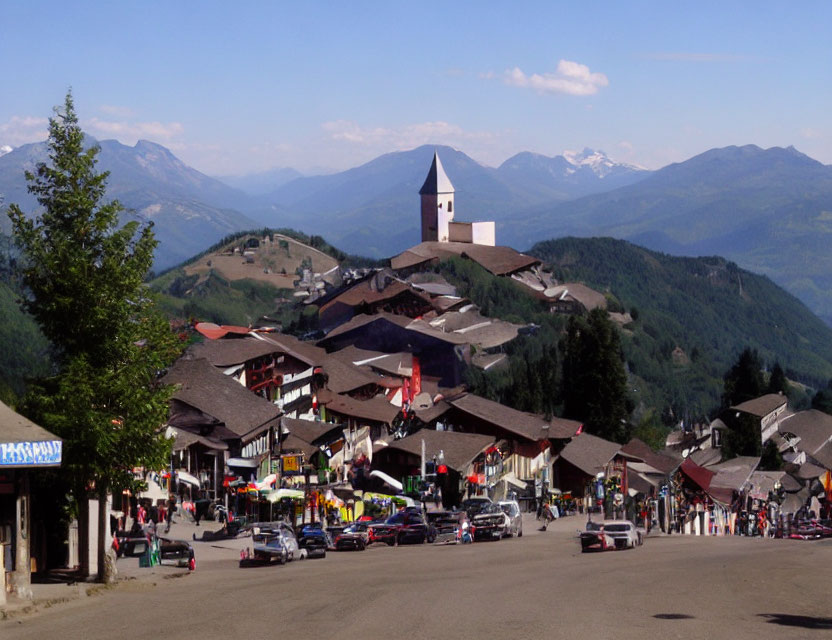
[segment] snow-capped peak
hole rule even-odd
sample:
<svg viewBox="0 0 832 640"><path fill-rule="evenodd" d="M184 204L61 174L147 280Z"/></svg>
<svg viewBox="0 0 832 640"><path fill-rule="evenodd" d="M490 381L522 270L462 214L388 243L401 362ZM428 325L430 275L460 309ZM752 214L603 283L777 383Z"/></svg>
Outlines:
<svg viewBox="0 0 832 640"><path fill-rule="evenodd" d="M564 151L562 155L569 163L576 167L589 167L597 176L602 178L619 168L634 170L643 170L643 167L635 165L617 162L612 159L602 151L586 148L580 152L568 150Z"/></svg>
<svg viewBox="0 0 832 640"><path fill-rule="evenodd" d="M0 157L9 153L14 150L10 145L0 145Z"/></svg>

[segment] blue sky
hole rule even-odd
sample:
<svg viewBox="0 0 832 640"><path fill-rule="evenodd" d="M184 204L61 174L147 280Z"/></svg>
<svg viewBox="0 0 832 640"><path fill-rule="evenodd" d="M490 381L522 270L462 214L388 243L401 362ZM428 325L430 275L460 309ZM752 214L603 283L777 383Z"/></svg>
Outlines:
<svg viewBox="0 0 832 640"><path fill-rule="evenodd" d="M45 137L45 121L71 85L84 128L99 139L114 138L131 145L140 137L166 145L188 164L213 175L250 173L277 167L344 169L386 153L429 143L456 146L478 161L493 167L523 149L555 156L566 149L600 148L616 159L656 168L718 146L753 143L765 147L791 145L825 163L832 164L832 2L687 3L651 2L309 2L49 2L0 0L0 145L16 146Z"/></svg>

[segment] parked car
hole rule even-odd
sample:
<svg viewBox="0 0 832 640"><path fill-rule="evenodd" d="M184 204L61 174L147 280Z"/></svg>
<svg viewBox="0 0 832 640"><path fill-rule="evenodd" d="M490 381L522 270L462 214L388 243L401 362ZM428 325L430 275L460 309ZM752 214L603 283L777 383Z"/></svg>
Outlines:
<svg viewBox="0 0 832 640"><path fill-rule="evenodd" d="M630 549L640 546L643 542L643 533L632 522L623 520L606 520L602 522L587 522L586 529L580 533L581 548L583 552L596 550L600 551Z"/></svg>
<svg viewBox="0 0 832 640"><path fill-rule="evenodd" d="M357 522L344 528L335 535L334 544L336 550L345 550L350 549L363 551L370 542L369 526L365 523Z"/></svg>
<svg viewBox="0 0 832 640"><path fill-rule="evenodd" d="M283 564L292 560L301 558L301 551L292 528L286 523L279 522L277 523L260 523L252 525L252 547L245 549L241 557L240 565L244 566L248 564L269 564L274 561Z"/></svg>
<svg viewBox="0 0 832 640"><path fill-rule="evenodd" d="M460 541L460 532L462 528L462 523L467 520L467 513L464 511L434 511L427 514L429 531L428 532L428 542L437 543L456 543Z"/></svg>
<svg viewBox="0 0 832 640"><path fill-rule="evenodd" d="M492 500L490 498L483 496L474 496L463 501L461 506L463 510L467 512L469 518L471 518L478 513L487 505L492 504Z"/></svg>
<svg viewBox="0 0 832 640"><path fill-rule="evenodd" d="M481 504L471 518L471 523L473 530L473 537L475 541L486 539L499 539L503 537L506 524L506 518L504 513L499 504L491 502Z"/></svg>
<svg viewBox="0 0 832 640"><path fill-rule="evenodd" d="M403 511L393 515L383 522L379 523L370 523L368 526L370 542L386 542L390 546L409 542L424 543L427 538L427 526L423 518L417 513Z"/></svg>
<svg viewBox="0 0 832 640"><path fill-rule="evenodd" d="M332 541L328 532L323 529L320 525L306 525L301 529L297 539L299 548L306 551L308 557L325 557L328 549L334 548Z"/></svg>
<svg viewBox="0 0 832 640"><path fill-rule="evenodd" d="M505 523L504 536L513 536L522 537L523 533L522 517L519 505L517 501L512 500L508 501L501 501L498 503L505 516Z"/></svg>
<svg viewBox="0 0 832 640"><path fill-rule="evenodd" d="M159 538L160 559L162 564L171 564L180 567L188 567L192 572L195 568L195 556L193 548L187 541L181 540L173 540L165 538Z"/></svg>

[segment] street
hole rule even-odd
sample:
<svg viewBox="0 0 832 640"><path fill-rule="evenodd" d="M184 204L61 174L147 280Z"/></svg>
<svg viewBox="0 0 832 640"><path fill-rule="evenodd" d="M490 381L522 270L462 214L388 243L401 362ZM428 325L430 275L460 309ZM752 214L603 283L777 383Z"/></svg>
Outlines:
<svg viewBox="0 0 832 640"><path fill-rule="evenodd" d="M246 569L238 568L240 541L195 544L198 570L189 575L172 569L157 580L129 579L100 595L43 610L33 615L0 622L0 635L4 640L39 638L59 632L61 639L145 638L149 637L219 639L291 636L307 638L449 638L694 638L827 637L832 627L827 575L832 558L832 540L813 542L735 538L652 536L638 549L581 555L575 532L584 523L581 517L562 518L540 533L534 518L526 516L523 538L461 546L376 546L364 552L330 552L325 559Z"/></svg>

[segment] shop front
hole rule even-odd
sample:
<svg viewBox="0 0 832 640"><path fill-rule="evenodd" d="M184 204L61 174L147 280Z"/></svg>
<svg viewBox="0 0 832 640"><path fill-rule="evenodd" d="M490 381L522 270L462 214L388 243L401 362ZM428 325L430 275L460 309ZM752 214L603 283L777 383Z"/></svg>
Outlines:
<svg viewBox="0 0 832 640"><path fill-rule="evenodd" d="M21 597L30 597L31 573L37 559L31 556L32 536L30 506L30 474L41 468L59 467L62 459L62 441L51 433L15 412L0 401L0 576L3 580L0 584L0 605L5 604L6 592L10 591Z"/></svg>

